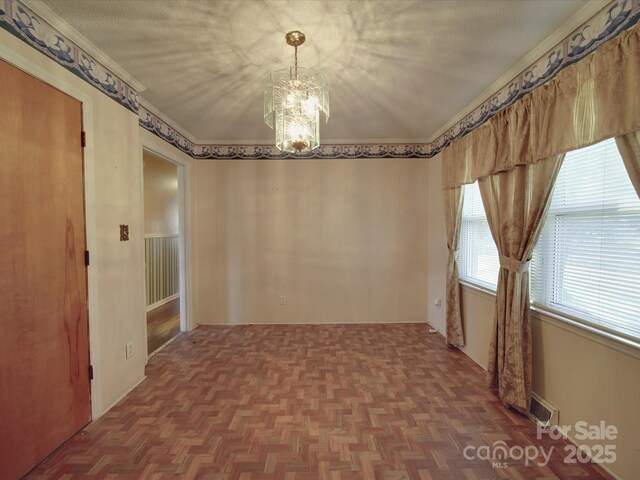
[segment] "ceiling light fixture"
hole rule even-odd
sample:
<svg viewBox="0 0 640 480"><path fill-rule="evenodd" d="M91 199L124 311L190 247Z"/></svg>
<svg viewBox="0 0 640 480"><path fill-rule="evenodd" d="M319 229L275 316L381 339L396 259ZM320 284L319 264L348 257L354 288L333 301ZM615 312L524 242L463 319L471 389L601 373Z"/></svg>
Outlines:
<svg viewBox="0 0 640 480"><path fill-rule="evenodd" d="M268 75L264 96L264 119L266 124L275 130L275 144L278 149L285 152L300 153L310 151L318 147L320 143L319 121L321 110L324 114L327 121L329 116L329 98L327 81L325 75L313 69L298 66L298 47L304 43L305 35L299 31L291 31L286 34L286 42L295 48L295 61L294 66L274 71Z"/></svg>

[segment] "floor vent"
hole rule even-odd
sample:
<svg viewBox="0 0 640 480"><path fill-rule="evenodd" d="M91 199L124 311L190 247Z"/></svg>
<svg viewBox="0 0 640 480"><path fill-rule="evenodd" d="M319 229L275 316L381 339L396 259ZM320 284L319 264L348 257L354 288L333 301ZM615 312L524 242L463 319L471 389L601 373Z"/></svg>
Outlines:
<svg viewBox="0 0 640 480"><path fill-rule="evenodd" d="M532 394L532 400L529 415L530 418L543 428L548 428L552 426L558 425L558 409L557 409L535 394Z"/></svg>

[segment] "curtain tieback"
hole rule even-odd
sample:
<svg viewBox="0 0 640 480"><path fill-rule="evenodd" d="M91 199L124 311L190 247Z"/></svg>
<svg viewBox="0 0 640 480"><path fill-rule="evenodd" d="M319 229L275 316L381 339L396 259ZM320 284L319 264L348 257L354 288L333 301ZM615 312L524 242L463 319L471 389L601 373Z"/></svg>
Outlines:
<svg viewBox="0 0 640 480"><path fill-rule="evenodd" d="M447 247L450 255L457 259L458 258L458 254L459 250L457 249L453 249L448 245Z"/></svg>
<svg viewBox="0 0 640 480"><path fill-rule="evenodd" d="M524 260L524 261L501 255L499 256L500 266L504 268L509 271L517 273L523 273L528 271L530 263L530 259Z"/></svg>

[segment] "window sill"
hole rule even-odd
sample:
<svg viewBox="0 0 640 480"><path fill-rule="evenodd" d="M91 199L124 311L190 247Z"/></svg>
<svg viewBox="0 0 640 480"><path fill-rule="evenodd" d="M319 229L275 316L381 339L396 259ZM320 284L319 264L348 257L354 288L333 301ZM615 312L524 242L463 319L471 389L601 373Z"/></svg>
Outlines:
<svg viewBox="0 0 640 480"><path fill-rule="evenodd" d="M466 280L460 280L459 282L463 288L481 296L491 299L493 302L495 299L496 291L491 289L491 288L474 283L470 282Z"/></svg>
<svg viewBox="0 0 640 480"><path fill-rule="evenodd" d="M635 358L640 359L640 342L605 331L584 323L578 319L571 318L567 316L540 306L531 305L532 317L542 322L553 325L566 331L599 344ZM464 289L472 293L490 300L495 301L496 292L486 287L461 280L460 283Z"/></svg>

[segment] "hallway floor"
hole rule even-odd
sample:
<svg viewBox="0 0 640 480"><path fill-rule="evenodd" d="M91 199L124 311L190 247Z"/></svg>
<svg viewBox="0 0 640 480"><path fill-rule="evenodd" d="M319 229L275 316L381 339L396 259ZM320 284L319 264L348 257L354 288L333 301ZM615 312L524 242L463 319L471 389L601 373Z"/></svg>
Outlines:
<svg viewBox="0 0 640 480"><path fill-rule="evenodd" d="M148 312L147 313L147 337L148 353L150 354L154 352L168 341L180 333L180 299L177 298Z"/></svg>
<svg viewBox="0 0 640 480"><path fill-rule="evenodd" d="M427 333L427 324L386 325L262 326L203 326L180 336L149 360L146 380L110 411L79 433L30 474L29 479L120 478L243 480L284 479L288 480L407 479L423 480L476 479L607 479L591 464L564 464L566 441L552 441L547 435L536 441L536 426L523 416L506 410L484 383L484 371L458 350L446 348L442 336ZM494 469L490 460L463 457L465 447L491 446L502 440L509 448L533 446L553 451L549 465L537 467L540 457L526 466L524 460L506 459Z"/></svg>

